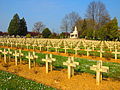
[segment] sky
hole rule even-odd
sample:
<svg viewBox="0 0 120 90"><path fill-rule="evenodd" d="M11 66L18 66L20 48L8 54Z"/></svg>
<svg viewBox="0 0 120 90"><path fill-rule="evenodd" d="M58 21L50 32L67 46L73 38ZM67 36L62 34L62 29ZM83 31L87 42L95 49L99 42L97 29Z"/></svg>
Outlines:
<svg viewBox="0 0 120 90"><path fill-rule="evenodd" d="M0 31L5 32L7 32L8 27L10 22L14 15L14 14L18 13L18 14L20 18L24 17L27 23L28 31L32 31L32 29L35 23L40 21L44 23L46 26L52 30L52 32L60 33L61 32L60 28L61 22L65 15L71 13L73 11L77 12L83 18L85 18L85 14L88 6L90 2L94 1L92 0L0 0ZM119 12L120 6L120 0L93 0L96 1L100 1L104 3L106 7L106 8L109 13L111 17L112 18L116 17L118 19L119 25L120 27L120 10Z"/></svg>

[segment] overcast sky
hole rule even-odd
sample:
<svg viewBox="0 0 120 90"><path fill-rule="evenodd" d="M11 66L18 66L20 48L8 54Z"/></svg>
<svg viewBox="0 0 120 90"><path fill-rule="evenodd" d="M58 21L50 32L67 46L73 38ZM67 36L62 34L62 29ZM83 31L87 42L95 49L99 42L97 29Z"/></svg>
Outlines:
<svg viewBox="0 0 120 90"><path fill-rule="evenodd" d="M73 11L78 12L81 17L84 18L87 8L89 3L93 1L93 0L0 0L0 31L6 32L10 21L15 13L18 13L21 19L23 16L26 19L28 30L31 31L35 22L42 21L47 27L51 29L55 32L60 32L60 27L62 18L67 14ZM100 1L104 3L105 4L108 11L111 17L112 18L117 17L117 18L120 23L120 0L94 0L95 1ZM120 27L120 24L119 25Z"/></svg>

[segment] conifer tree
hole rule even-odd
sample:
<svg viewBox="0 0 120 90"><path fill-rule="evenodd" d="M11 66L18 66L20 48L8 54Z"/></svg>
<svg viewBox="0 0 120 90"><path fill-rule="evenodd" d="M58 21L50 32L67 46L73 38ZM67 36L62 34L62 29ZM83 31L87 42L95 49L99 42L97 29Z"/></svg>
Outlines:
<svg viewBox="0 0 120 90"><path fill-rule="evenodd" d="M19 26L20 20L18 14L16 13L13 17L13 18L10 23L8 29L9 36L10 35L16 35L14 36L18 35L18 33L20 25Z"/></svg>
<svg viewBox="0 0 120 90"><path fill-rule="evenodd" d="M27 27L26 22L24 18L23 17L20 21L20 25L18 33L18 35L23 36L25 36L27 33Z"/></svg>

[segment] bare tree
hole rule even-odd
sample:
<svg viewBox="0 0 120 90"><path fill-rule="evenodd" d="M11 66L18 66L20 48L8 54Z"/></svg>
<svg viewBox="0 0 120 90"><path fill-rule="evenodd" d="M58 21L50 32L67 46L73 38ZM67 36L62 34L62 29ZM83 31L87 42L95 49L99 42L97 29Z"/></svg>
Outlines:
<svg viewBox="0 0 120 90"><path fill-rule="evenodd" d="M66 15L65 16L62 20L61 30L65 31L66 32L72 31L74 26L75 26L76 22L81 19L81 18L78 13L74 12L72 12Z"/></svg>
<svg viewBox="0 0 120 90"><path fill-rule="evenodd" d="M45 29L45 25L41 22L37 22L34 24L33 31L35 32L39 32L39 33L43 31Z"/></svg>
<svg viewBox="0 0 120 90"><path fill-rule="evenodd" d="M87 11L86 16L88 19L92 19L93 21L94 22L95 22L100 25L103 25L110 20L110 16L107 11L105 5L101 2L100 1L98 2L92 1L94 2L91 2L88 6L88 7Z"/></svg>
<svg viewBox="0 0 120 90"><path fill-rule="evenodd" d="M69 24L67 16L65 16L62 20L62 24L60 28L61 28L62 31L69 32L70 31L69 28Z"/></svg>

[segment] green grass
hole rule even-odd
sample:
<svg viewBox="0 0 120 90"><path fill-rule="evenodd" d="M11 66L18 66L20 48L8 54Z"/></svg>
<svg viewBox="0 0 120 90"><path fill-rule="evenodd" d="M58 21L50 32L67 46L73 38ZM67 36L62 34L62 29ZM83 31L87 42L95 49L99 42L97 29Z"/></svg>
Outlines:
<svg viewBox="0 0 120 90"><path fill-rule="evenodd" d="M20 77L11 73L9 73L5 71L0 71L0 90L58 90L49 86L44 85L39 83L36 83L35 81L24 79L26 78Z"/></svg>
<svg viewBox="0 0 120 90"><path fill-rule="evenodd" d="M75 72L76 71L79 73L83 73L84 72L88 73L95 74L95 72L90 70L90 66L98 64L97 63L97 61L93 60L84 59L80 58L75 58L75 61L79 62L81 64L79 65L75 68ZM103 62L104 67L105 66L108 66L110 69L108 73L103 73L103 76L108 77L120 78L119 75L120 77L120 64L119 63L107 62ZM53 58L56 58L56 60L53 64L55 70L59 70L64 68L68 68L67 67L63 65L63 62L67 61L67 57L62 56L58 55L53 55ZM38 55L38 59L36 59L36 62L40 65L45 65L45 62L42 61L43 58L45 58L45 54L41 53L36 53L37 57ZM26 57L28 55L28 51L22 51ZM24 56L23 59L24 60L28 61ZM82 51L81 52L82 54Z"/></svg>

